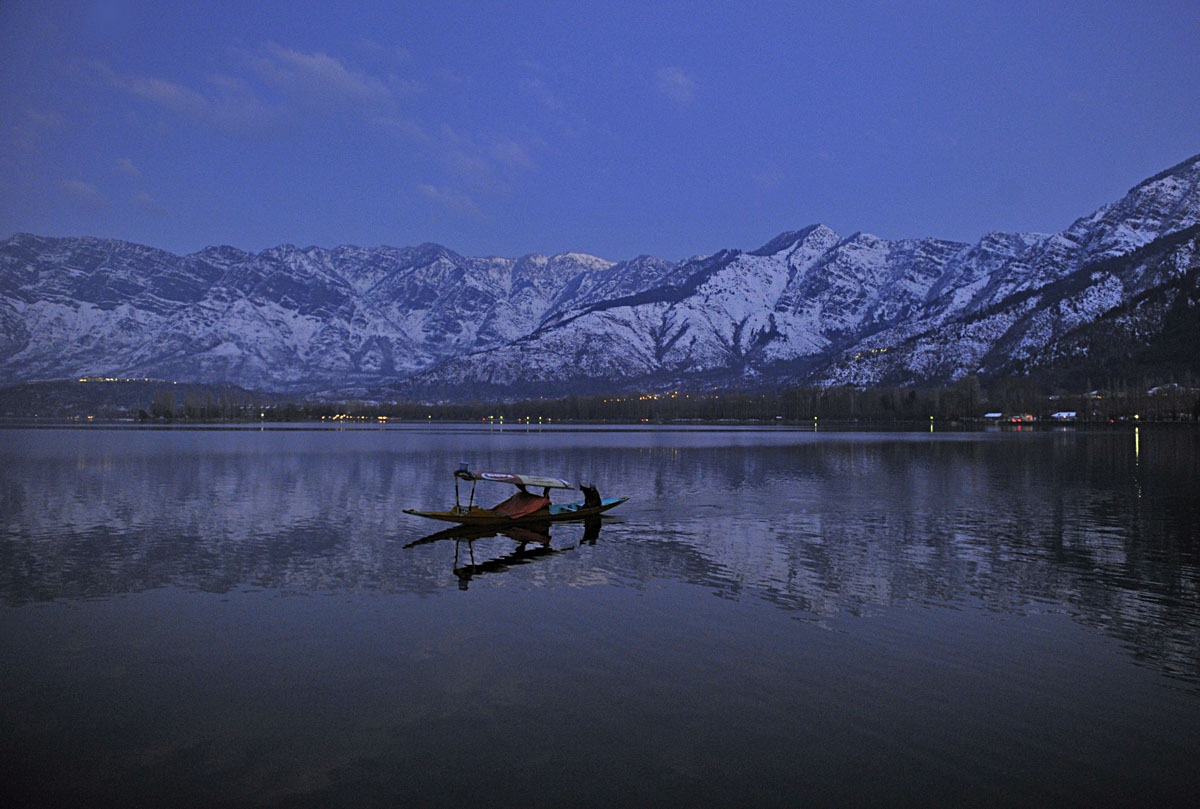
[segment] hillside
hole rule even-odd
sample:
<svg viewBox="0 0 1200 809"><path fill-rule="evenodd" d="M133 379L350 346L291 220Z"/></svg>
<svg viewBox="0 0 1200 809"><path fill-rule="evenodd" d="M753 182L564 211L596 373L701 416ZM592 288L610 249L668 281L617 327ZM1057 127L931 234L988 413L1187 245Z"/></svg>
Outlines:
<svg viewBox="0 0 1200 809"><path fill-rule="evenodd" d="M183 256L115 240L15 235L0 244L0 383L92 376L155 378L301 393L384 390L408 394L530 396L640 387L921 384L1029 373L1072 382L1101 375L1198 375L1196 300L1200 155L1135 185L1127 195L1054 234L989 233L973 244L931 239L886 240L859 232L845 237L820 224L782 234L753 251L730 250L680 263L643 256L617 263L578 253L513 258L464 257L443 246L301 248L285 245L255 254L223 245Z"/></svg>

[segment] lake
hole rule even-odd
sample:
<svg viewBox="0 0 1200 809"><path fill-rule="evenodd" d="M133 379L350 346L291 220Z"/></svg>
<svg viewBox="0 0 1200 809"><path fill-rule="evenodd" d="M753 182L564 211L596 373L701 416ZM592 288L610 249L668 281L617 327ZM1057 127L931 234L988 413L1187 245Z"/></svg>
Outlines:
<svg viewBox="0 0 1200 809"><path fill-rule="evenodd" d="M205 429L106 427L0 429L0 766L7 806L763 806L1190 806L1200 786L1200 434L1192 427L970 432L821 432L780 429L584 429L390 424L357 428ZM631 497L600 524L557 523L546 532L422 541L445 525L402 514L403 507L443 508L454 502L453 470L465 461L474 469L544 474L597 484L602 495ZM481 482L475 495L488 506L510 493Z"/></svg>

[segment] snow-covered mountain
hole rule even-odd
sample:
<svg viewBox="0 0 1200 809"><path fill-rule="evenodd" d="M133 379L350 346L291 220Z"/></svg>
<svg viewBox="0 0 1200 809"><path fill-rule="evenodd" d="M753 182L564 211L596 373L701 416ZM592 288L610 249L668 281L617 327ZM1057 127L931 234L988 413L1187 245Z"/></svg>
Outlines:
<svg viewBox="0 0 1200 809"><path fill-rule="evenodd" d="M50 239L20 234L0 246L0 373L13 380L84 376L126 376L233 382L262 389L312 390L402 378L449 356L507 344L536 328L554 302L565 294L578 294L612 264L586 255L528 256L517 259L465 258L435 244L405 249L340 247L330 250L281 246L256 255L221 246L182 257L127 243L93 239Z"/></svg>
<svg viewBox="0 0 1200 809"><path fill-rule="evenodd" d="M257 389L307 391L377 387L532 395L645 385L839 383L862 385L952 380L971 373L1000 375L1098 361L1118 341L1140 346L1187 321L1178 312L1198 305L1195 278L1200 259L1200 161L1199 155L1135 186L1126 196L1052 235L988 233L974 245L930 239L884 240L861 232L844 238L821 224L781 235L750 253L732 250L679 263L644 256L617 263L575 253L514 258L465 258L443 247L299 249L288 244L255 254L217 246L183 257L123 241L17 235L0 244L0 383L100 375L231 382ZM1104 351L1097 353L1092 339L1104 334Z"/></svg>

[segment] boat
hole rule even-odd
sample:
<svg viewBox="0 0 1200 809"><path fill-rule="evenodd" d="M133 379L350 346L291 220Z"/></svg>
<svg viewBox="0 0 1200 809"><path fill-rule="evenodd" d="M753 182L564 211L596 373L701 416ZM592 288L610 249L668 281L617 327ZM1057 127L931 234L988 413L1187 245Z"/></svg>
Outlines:
<svg viewBox="0 0 1200 809"><path fill-rule="evenodd" d="M579 488L584 494L583 502L551 503L550 492L554 489L576 490L575 486L562 479L533 475L472 471L465 462L454 472L455 486L455 504L450 509L439 511L404 509L404 513L425 518L456 523L463 526L500 527L512 525L544 523L568 520L582 520L599 515L625 502L629 497L601 498L595 487L580 484ZM517 488L516 492L490 509L475 505L475 488L479 481L509 484ZM467 505L461 504L460 481L471 482L471 487ZM543 489L540 495L532 493L531 489Z"/></svg>

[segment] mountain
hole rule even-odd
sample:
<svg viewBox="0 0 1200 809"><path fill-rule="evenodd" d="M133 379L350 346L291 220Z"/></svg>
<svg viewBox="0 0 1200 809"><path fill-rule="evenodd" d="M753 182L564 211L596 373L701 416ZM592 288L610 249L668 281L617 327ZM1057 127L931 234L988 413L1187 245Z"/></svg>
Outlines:
<svg viewBox="0 0 1200 809"><path fill-rule="evenodd" d="M783 234L752 253L729 251L687 263L642 293L601 301L548 319L542 328L502 350L488 350L435 367L414 377L432 389L453 389L488 383L504 387L533 384L550 393L616 378L656 386L693 385L704 379L720 384L903 384L952 381L973 373L990 376L1037 371L1050 375L1066 373L1088 351L1087 328L1159 289L1160 306L1188 307L1181 283L1197 263L1194 227L1200 220L1200 159L1199 155L1135 186L1123 199L1073 223L1066 231L1050 235L989 233L974 245L930 239L888 241L861 232L843 239L823 225ZM1158 339L1162 316L1118 333L1129 354ZM1184 371L1200 374L1200 364L1193 357ZM1127 367L1132 372L1149 370L1142 365Z"/></svg>
<svg viewBox="0 0 1200 809"><path fill-rule="evenodd" d="M114 240L16 235L0 244L0 383L89 376L147 377L236 384L253 389L304 392L380 389L412 394L528 396L638 387L810 384L905 384L1018 374L1073 379L1148 371L1197 375L1197 268L1200 264L1200 160L1199 155L1140 183L1121 198L1055 234L989 233L974 244L928 239L885 240L862 232L844 238L821 224L781 234L754 251L729 250L677 263L644 256L617 263L576 253L499 258L464 257L440 245L394 248L280 246L257 254L216 246L185 256Z"/></svg>
<svg viewBox="0 0 1200 809"><path fill-rule="evenodd" d="M94 239L52 239L20 234L0 245L0 374L14 381L81 376L147 377L232 382L260 389L302 390L353 385L405 377L451 355L506 344L536 328L550 306L563 294L582 295L612 264L584 255L528 256L517 259L465 258L435 244L403 249L340 247L330 250L281 246L256 255L220 246L182 257L127 243Z"/></svg>

